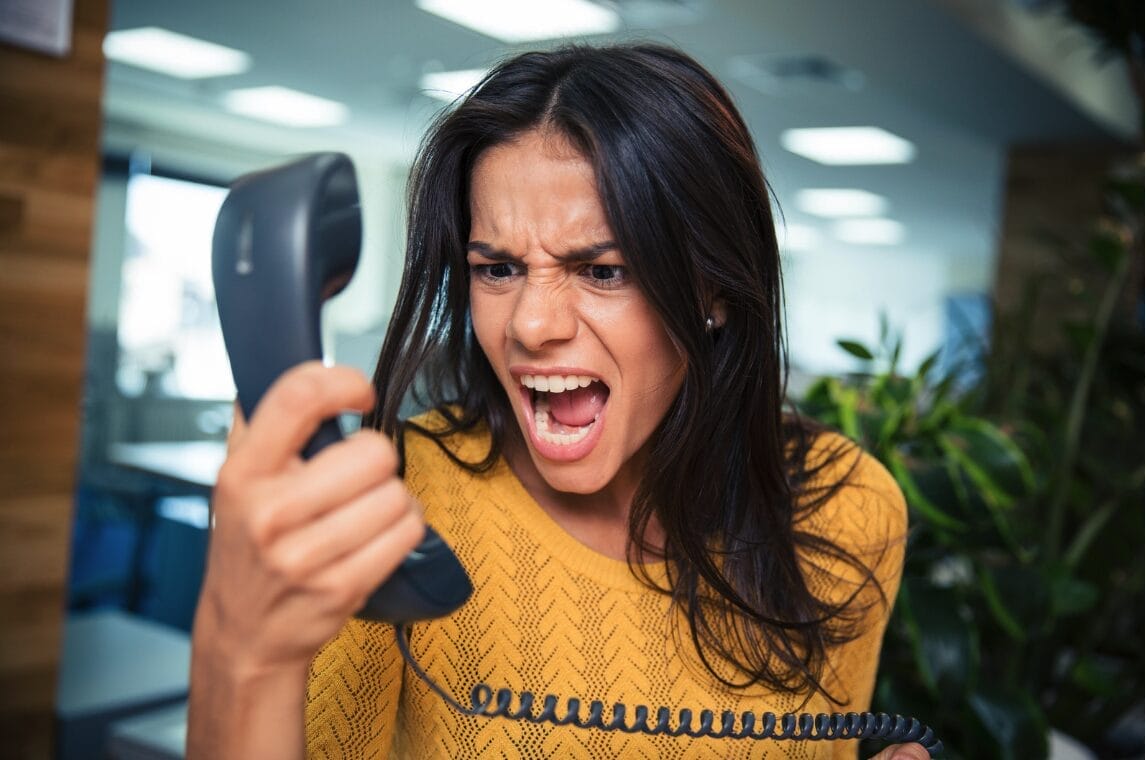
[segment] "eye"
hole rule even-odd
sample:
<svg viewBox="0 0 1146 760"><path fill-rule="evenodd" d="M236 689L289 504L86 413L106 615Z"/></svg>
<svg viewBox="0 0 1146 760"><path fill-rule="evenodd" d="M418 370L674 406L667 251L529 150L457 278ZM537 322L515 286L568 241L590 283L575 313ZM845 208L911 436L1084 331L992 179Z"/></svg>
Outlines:
<svg viewBox="0 0 1146 760"><path fill-rule="evenodd" d="M617 265L590 264L583 271L583 275L589 279L595 286L607 288L619 287L627 282L628 274L624 266Z"/></svg>
<svg viewBox="0 0 1146 760"><path fill-rule="evenodd" d="M490 264L483 264L471 265L470 270L473 276L490 283L498 283L503 282L520 273L521 267L516 264L508 262L498 262Z"/></svg>

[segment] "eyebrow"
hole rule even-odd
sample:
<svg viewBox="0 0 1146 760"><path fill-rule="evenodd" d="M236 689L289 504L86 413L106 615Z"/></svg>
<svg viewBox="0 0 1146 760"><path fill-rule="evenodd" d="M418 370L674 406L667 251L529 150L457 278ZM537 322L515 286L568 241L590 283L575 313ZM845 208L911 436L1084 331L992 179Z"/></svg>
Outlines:
<svg viewBox="0 0 1146 760"><path fill-rule="evenodd" d="M612 241L603 241L584 247L571 250L555 258L571 263L580 263L593 261L607 253L617 251L619 247ZM466 251L476 253L492 261L516 261L520 258L503 249L497 249L487 243L480 241L470 241L466 247Z"/></svg>

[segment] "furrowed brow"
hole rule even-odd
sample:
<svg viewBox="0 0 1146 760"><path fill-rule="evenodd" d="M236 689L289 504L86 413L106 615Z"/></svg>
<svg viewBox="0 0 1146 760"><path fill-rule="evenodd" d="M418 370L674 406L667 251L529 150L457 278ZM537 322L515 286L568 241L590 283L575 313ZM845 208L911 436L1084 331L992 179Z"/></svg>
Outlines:
<svg viewBox="0 0 1146 760"><path fill-rule="evenodd" d="M603 241L587 246L571 250L557 258L569 263L584 263L593 261L605 254L618 250L617 244L612 241ZM472 252L492 261L516 261L520 258L503 249L497 249L487 243L480 241L470 241L466 248L467 252Z"/></svg>
<svg viewBox="0 0 1146 760"><path fill-rule="evenodd" d="M492 261L514 261L517 259L507 251L500 249L496 249L486 243L479 241L470 241L466 247L467 252L472 252Z"/></svg>
<svg viewBox="0 0 1146 760"><path fill-rule="evenodd" d="M617 251L618 247L616 243L612 241L603 241L586 247L572 250L559 258L572 263L583 263L593 261L605 254Z"/></svg>

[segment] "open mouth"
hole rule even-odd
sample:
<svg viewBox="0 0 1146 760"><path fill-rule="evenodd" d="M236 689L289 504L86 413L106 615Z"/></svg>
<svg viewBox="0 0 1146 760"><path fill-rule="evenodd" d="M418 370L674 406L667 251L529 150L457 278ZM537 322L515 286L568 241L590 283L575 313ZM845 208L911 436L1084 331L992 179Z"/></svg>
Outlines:
<svg viewBox="0 0 1146 760"><path fill-rule="evenodd" d="M586 439L599 419L609 394L609 387L597 378L583 375L520 375L519 382L528 390L533 413L534 431L539 440L555 446L572 446Z"/></svg>

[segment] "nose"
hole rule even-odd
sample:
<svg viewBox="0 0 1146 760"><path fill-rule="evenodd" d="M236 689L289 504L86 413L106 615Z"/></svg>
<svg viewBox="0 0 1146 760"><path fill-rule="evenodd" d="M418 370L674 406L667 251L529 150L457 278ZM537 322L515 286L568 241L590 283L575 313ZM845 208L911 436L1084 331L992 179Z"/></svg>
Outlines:
<svg viewBox="0 0 1146 760"><path fill-rule="evenodd" d="M512 315L506 327L506 335L530 351L537 351L551 343L572 339L577 332L576 295L567 283L527 281L519 292Z"/></svg>

